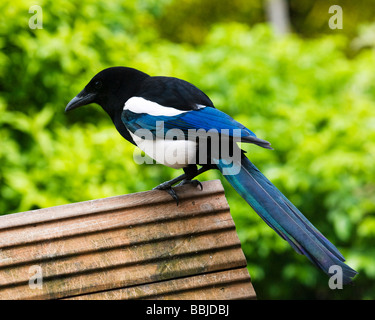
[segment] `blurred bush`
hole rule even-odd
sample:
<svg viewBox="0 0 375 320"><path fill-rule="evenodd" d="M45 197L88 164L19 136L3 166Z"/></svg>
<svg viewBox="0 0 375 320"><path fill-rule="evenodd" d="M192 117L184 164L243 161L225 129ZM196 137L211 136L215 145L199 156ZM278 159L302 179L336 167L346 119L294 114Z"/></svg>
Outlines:
<svg viewBox="0 0 375 320"><path fill-rule="evenodd" d="M351 266L360 272L354 286L335 291L329 290L327 277L311 265L306 258L298 255L266 225L228 185L223 181L258 297L285 299L341 298L375 299L373 282L375 278L375 111L375 52L367 47L350 59L344 54L349 41L344 35L328 36L313 40L304 40L294 35L278 39L265 24L250 28L247 24L224 21L212 27L199 45L171 42L159 29L157 24L172 1L82 1L76 4L66 1L39 1L43 11L43 29L28 29L28 8L35 3L19 0L0 3L0 11L6 19L0 19L0 213L3 214L146 190L181 173L159 165L136 165L133 160L134 148L117 133L106 114L97 106L88 106L65 115L64 108L68 101L79 92L92 76L105 67L117 65L131 66L153 75L168 75L183 78L195 84L209 95L217 107L231 115L272 144L274 151L264 150L254 146L243 146L251 159L310 220L341 250ZM222 178L214 171L203 174L201 180Z"/></svg>

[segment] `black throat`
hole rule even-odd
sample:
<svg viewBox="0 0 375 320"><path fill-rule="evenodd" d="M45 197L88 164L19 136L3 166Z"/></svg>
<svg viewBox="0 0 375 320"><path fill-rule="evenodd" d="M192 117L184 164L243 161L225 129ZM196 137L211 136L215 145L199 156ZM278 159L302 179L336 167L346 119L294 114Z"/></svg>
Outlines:
<svg viewBox="0 0 375 320"><path fill-rule="evenodd" d="M111 84L111 92L105 96L98 97L96 102L105 110L112 120L116 128L121 135L131 143L135 144L128 131L123 123L121 119L121 115L125 104L127 100L134 96L142 84L145 79L150 77L149 75L138 70L130 68L123 68L127 70L119 76L113 75L113 81Z"/></svg>

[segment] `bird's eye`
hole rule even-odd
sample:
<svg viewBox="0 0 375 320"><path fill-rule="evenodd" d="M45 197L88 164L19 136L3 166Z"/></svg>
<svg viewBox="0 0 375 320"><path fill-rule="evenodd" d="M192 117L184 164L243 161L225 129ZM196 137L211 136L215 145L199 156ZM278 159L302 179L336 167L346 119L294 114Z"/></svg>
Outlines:
<svg viewBox="0 0 375 320"><path fill-rule="evenodd" d="M94 84L95 89L100 89L102 86L102 82L100 81L96 81Z"/></svg>

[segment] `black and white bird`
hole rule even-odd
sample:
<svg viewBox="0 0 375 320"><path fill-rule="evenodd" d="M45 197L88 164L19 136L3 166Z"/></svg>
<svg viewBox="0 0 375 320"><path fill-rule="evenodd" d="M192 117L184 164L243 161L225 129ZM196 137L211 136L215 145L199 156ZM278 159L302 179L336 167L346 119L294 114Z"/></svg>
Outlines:
<svg viewBox="0 0 375 320"><path fill-rule="evenodd" d="M248 159L236 143L252 143L267 149L272 149L269 142L258 138L253 132L226 114L217 109L207 95L195 86L183 80L171 77L151 76L136 69L124 67L113 67L104 70L95 75L82 91L67 104L65 111L69 111L81 106L93 103L100 105L109 115L119 133L127 140L138 147L158 162L177 169L182 168L185 173L176 178L158 185L156 189L166 190L178 203L178 196L172 186L178 183L182 184L189 183L202 187L199 181L193 179L200 174L210 169L218 169L235 189L271 228L272 228L299 253L306 256L318 267L328 274L331 266L338 266L342 269L343 283L349 283L357 272L344 263L345 259L333 244L326 239L308 220ZM200 133L211 133L208 136Z"/></svg>

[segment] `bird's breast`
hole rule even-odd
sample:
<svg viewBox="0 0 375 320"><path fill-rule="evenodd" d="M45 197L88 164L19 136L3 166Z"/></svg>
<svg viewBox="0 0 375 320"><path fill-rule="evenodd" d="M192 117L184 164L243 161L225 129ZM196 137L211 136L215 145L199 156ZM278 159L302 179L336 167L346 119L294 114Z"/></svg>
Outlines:
<svg viewBox="0 0 375 320"><path fill-rule="evenodd" d="M196 142L187 140L170 140L166 139L158 138L152 140L143 138L136 135L129 131L130 134L137 146L149 156L157 162L164 165L177 169L185 167L190 164L195 164L196 162L197 146Z"/></svg>

